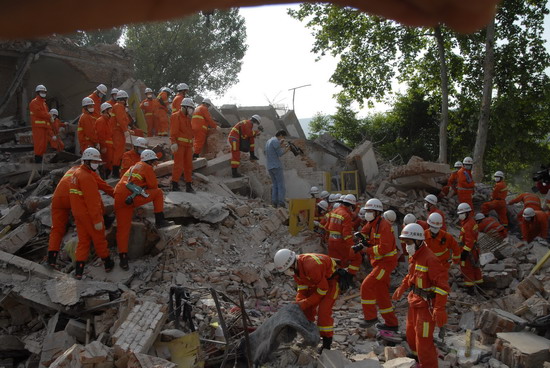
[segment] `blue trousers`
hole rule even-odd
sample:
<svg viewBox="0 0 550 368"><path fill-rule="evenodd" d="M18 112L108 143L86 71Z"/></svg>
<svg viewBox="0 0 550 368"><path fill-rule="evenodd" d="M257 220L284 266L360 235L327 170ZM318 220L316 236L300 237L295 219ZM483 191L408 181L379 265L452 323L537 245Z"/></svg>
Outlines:
<svg viewBox="0 0 550 368"><path fill-rule="evenodd" d="M285 194L286 190L285 189L283 169L281 168L274 168L268 170L272 180L272 205L285 205Z"/></svg>

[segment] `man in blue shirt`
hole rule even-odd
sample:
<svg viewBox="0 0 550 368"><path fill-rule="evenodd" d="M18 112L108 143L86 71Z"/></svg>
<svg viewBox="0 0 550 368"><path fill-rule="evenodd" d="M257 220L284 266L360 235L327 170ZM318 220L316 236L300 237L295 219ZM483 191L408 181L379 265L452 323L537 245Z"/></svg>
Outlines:
<svg viewBox="0 0 550 368"><path fill-rule="evenodd" d="M265 151L267 168L272 180L272 203L274 207L286 207L285 200L285 190L283 168L279 157L286 153L289 149L288 144L283 150L281 147L287 134L285 130L279 130L274 137L270 138L266 143Z"/></svg>

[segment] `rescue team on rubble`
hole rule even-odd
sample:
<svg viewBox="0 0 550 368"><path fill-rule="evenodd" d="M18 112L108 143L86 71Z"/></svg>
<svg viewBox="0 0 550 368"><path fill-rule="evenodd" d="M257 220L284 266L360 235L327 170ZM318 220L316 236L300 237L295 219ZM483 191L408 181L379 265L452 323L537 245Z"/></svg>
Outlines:
<svg viewBox="0 0 550 368"><path fill-rule="evenodd" d="M334 330L332 309L340 291L345 291L354 284L353 280L365 256L373 268L361 283L360 293L363 315L362 327L376 326L380 337L392 341L399 340L397 319L391 300L399 301L406 291L409 306L406 325L406 338L415 358L423 368L438 368L438 357L433 338L434 326L443 327L447 322L446 304L449 291L449 270L452 264L458 264L463 277L465 290L471 295L475 295L475 288L484 282L479 260L478 233L483 232L502 239L507 236L506 198L508 191L502 170L494 174L495 183L490 201L481 205L481 212L475 214L472 199L475 185L471 173L473 161L469 156L462 161L455 163L456 172L452 173L447 184L440 193L440 198L457 194L459 202L456 212L461 226L458 241L446 231L445 214L437 207L438 197L432 194L425 196L426 221L419 220L412 214L406 214L400 236L401 248L396 243L393 227L397 217L393 210L384 211L382 202L376 198L369 199L364 206L359 206L354 195L330 194L315 187L310 190L317 203L314 223L327 248L327 254L297 254L289 249L280 249L274 256L275 267L280 272L293 277L297 285L296 302L310 321L316 321L322 338L322 349L330 349ZM512 200L508 204L523 202L524 210L518 215L523 239L529 243L536 237L547 238L547 215L542 210L539 198L533 194L525 193ZM404 255L408 256L408 273L390 298L390 279L399 261L405 261ZM499 219L487 215L494 209ZM384 321L378 320L378 312Z"/></svg>

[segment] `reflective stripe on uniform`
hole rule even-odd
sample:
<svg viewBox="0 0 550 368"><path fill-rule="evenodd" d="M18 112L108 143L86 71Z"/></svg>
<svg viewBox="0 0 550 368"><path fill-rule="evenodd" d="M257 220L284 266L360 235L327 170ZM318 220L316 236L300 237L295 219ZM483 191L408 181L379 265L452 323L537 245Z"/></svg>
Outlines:
<svg viewBox="0 0 550 368"><path fill-rule="evenodd" d="M200 115L194 115L192 116L193 120L195 118L203 119L204 121L204 117Z"/></svg>
<svg viewBox="0 0 550 368"><path fill-rule="evenodd" d="M81 195L82 197L83 193L83 192L76 189L70 189L69 193L72 194Z"/></svg>
<svg viewBox="0 0 550 368"><path fill-rule="evenodd" d="M185 138L181 137L178 137L177 140L180 141L187 143L189 143L193 141L190 139Z"/></svg>
<svg viewBox="0 0 550 368"><path fill-rule="evenodd" d="M297 285L297 289L298 291L303 290L309 289L308 288L308 286L306 285Z"/></svg>
<svg viewBox="0 0 550 368"><path fill-rule="evenodd" d="M423 266L418 264L415 265L415 270L417 270L423 272L428 272L428 268L427 266Z"/></svg>
<svg viewBox="0 0 550 368"><path fill-rule="evenodd" d="M152 113L145 113L145 116L151 116L154 114Z"/></svg>
<svg viewBox="0 0 550 368"><path fill-rule="evenodd" d="M359 270L359 267L350 265L349 264L348 269L356 271Z"/></svg>
<svg viewBox="0 0 550 368"><path fill-rule="evenodd" d="M429 337L430 323L428 322L423 322L423 326L422 337L425 338Z"/></svg>
<svg viewBox="0 0 550 368"><path fill-rule="evenodd" d="M83 131L83 128L82 127L78 127L77 130L78 131Z"/></svg>
<svg viewBox="0 0 550 368"><path fill-rule="evenodd" d="M441 252L434 253L437 257L441 256L448 252L448 249L445 250Z"/></svg>
<svg viewBox="0 0 550 368"><path fill-rule="evenodd" d="M108 144L113 144L113 141L109 140L106 140L105 143Z"/></svg>
<svg viewBox="0 0 550 368"><path fill-rule="evenodd" d="M433 292L438 293L436 294L444 295L442 296L448 295L448 291L447 293L446 291L442 289L437 287L433 287Z"/></svg>
<svg viewBox="0 0 550 368"><path fill-rule="evenodd" d="M361 304L371 305L375 305L376 303L376 299L372 300L369 300L361 299Z"/></svg>
<svg viewBox="0 0 550 368"><path fill-rule="evenodd" d="M33 123L38 124L46 124L46 121L36 121Z"/></svg>
<svg viewBox="0 0 550 368"><path fill-rule="evenodd" d="M393 312L394 312L394 310L393 306L388 308L383 309L379 309L380 314L387 314Z"/></svg>
<svg viewBox="0 0 550 368"><path fill-rule="evenodd" d="M231 161L231 164L234 165L240 165L240 161Z"/></svg>
<svg viewBox="0 0 550 368"><path fill-rule="evenodd" d="M75 173L67 173L62 177L72 177L74 174Z"/></svg>
<svg viewBox="0 0 550 368"><path fill-rule="evenodd" d="M322 262L319 258L319 257L313 254L306 254L306 256L308 256L312 258L320 265L322 264Z"/></svg>
<svg viewBox="0 0 550 368"><path fill-rule="evenodd" d="M208 127L204 125L202 125L202 128L206 130L208 130Z"/></svg>
<svg viewBox="0 0 550 368"><path fill-rule="evenodd" d="M380 280L385 274L385 269L381 269L379 273L376 277L377 280Z"/></svg>
<svg viewBox="0 0 550 368"><path fill-rule="evenodd" d="M324 332L330 332L334 330L334 327L332 326L318 326L319 331Z"/></svg>
<svg viewBox="0 0 550 368"><path fill-rule="evenodd" d="M327 294L328 290L324 290L319 288L317 288L316 292L320 295L325 296Z"/></svg>

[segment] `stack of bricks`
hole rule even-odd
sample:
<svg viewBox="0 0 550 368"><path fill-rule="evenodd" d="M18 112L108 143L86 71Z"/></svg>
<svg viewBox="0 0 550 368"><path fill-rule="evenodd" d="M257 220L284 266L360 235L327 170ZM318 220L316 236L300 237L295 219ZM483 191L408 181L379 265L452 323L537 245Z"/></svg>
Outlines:
<svg viewBox="0 0 550 368"><path fill-rule="evenodd" d="M140 353L146 353L152 345L162 328L167 317L166 306L147 301L142 304L134 306L134 307L125 320L115 332L112 338L116 356L122 356L129 352Z"/></svg>

